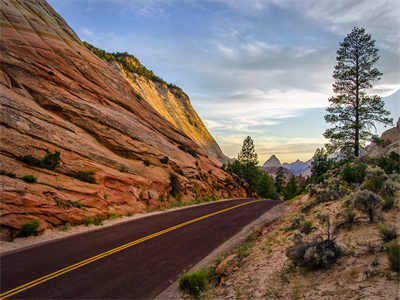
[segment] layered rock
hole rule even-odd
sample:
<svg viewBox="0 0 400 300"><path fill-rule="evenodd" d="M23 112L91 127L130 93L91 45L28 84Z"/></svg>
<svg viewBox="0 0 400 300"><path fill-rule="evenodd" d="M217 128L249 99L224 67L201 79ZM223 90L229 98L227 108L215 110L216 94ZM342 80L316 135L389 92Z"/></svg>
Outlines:
<svg viewBox="0 0 400 300"><path fill-rule="evenodd" d="M382 133L381 138L381 142L378 146L378 144L374 144L370 145L367 149L367 155L371 157L378 157L384 155L386 155L392 152L396 152L396 153L400 154L400 118L399 118L395 127L389 129Z"/></svg>
<svg viewBox="0 0 400 300"><path fill-rule="evenodd" d="M149 208L165 206L172 201L179 200L184 201L213 194L222 197L241 197L247 194L238 181L219 167L220 163L208 156L205 145L213 143L210 138L202 144L182 129L181 121L172 122L181 112L165 117L150 104L156 96L157 85L135 75L137 87L119 70L96 56L85 47L71 28L44 0L0 1L0 51L0 122L1 134L0 147L1 213L0 222L3 230L13 229L18 231L25 222L31 219L39 220L41 229L53 227L67 222L77 224L90 217L141 212ZM54 170L45 168L39 164L32 163L32 158L39 162L47 152L51 153L60 152L60 165ZM25 175L33 175L37 182L29 183L22 180ZM166 103L173 98L157 96ZM93 179L92 183L85 182L85 176ZM189 99L174 98L183 103ZM196 120L199 127L201 119Z"/></svg>

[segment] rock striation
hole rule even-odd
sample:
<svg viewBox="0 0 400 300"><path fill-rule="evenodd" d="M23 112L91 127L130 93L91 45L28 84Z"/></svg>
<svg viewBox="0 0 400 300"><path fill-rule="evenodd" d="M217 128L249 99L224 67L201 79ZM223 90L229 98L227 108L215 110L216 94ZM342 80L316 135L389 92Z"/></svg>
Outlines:
<svg viewBox="0 0 400 300"><path fill-rule="evenodd" d="M1 107L0 122L0 182L1 212L0 219L2 238L18 233L26 222L33 219L39 222L39 231L67 223L78 224L90 218L106 217L117 214L124 215L164 206L173 201L186 201L201 197L215 195L221 197L244 197L247 193L237 179L220 168L218 147L191 106L186 95L172 96L172 90L134 74L125 74L118 68L98 57L86 48L75 33L45 0L6 0L0 2L0 103ZM193 126L186 125L189 119L201 129L196 133ZM187 114L186 120L179 117Z"/></svg>
<svg viewBox="0 0 400 300"><path fill-rule="evenodd" d="M378 157L383 155L387 155L392 152L396 152L396 153L400 154L400 118L399 118L395 127L389 129L382 133L381 138L381 144L372 144L367 147L367 155L371 157Z"/></svg>

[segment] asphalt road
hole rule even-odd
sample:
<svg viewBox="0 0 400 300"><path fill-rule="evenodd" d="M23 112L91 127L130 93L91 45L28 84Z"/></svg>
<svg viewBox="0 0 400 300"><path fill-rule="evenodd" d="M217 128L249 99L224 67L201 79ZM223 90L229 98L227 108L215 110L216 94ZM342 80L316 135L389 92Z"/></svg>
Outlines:
<svg viewBox="0 0 400 300"><path fill-rule="evenodd" d="M155 297L177 279L180 273L189 269L221 244L237 233L246 225L280 202L266 200L241 206L187 225L149 239L118 252L99 259L38 284L12 295L9 299L146 299ZM107 251L160 231L211 213L251 201L251 199L240 199L231 201L217 202L207 205L194 207L139 219L94 231L87 232L6 255L0 257L1 281L1 297L8 295L3 293L44 276Z"/></svg>

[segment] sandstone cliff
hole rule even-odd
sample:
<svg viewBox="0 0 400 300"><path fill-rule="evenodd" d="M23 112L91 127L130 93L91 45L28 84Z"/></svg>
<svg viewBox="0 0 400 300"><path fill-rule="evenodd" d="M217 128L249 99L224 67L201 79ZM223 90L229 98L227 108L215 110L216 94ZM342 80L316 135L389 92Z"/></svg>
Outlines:
<svg viewBox="0 0 400 300"><path fill-rule="evenodd" d="M381 138L381 144L377 145L378 144L373 144L367 147L367 155L371 157L378 157L382 155L386 155L390 153L391 152L395 152L399 154L400 154L400 118L399 118L395 127L389 129L382 133Z"/></svg>
<svg viewBox="0 0 400 300"><path fill-rule="evenodd" d="M247 193L237 180L219 168L219 163L207 155L206 149L216 148L211 137L192 108L186 96L171 96L171 90L135 75L125 74L88 50L69 26L44 0L6 0L0 2L0 103L1 107L0 122L0 163L1 231L7 234L11 230L18 233L24 223L32 219L40 221L40 229L49 228L66 223L80 223L89 217L140 212L150 208L164 206L169 202L179 200L183 201L212 194L222 197L243 197ZM197 134L191 126L184 127L186 121L174 119L185 113L184 109L173 111L180 105L174 104L167 109L168 101L176 101L187 105L192 112L187 118L195 122L201 129Z"/></svg>

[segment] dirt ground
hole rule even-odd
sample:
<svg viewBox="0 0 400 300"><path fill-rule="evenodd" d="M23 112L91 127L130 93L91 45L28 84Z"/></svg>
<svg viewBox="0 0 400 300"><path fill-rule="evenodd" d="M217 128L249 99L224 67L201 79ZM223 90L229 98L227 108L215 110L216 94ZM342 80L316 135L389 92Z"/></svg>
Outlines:
<svg viewBox="0 0 400 300"><path fill-rule="evenodd" d="M367 217L356 211L356 221L351 230L347 228L340 228L336 235L336 240L343 251L343 256L327 270L308 271L301 268L292 266L285 254L285 249L293 244L292 240L299 230L289 230L292 221L303 204L309 200L308 196L300 196L288 204L285 215L263 229L245 258L239 262L235 259L227 263L225 271L215 287L210 287L205 296L210 299L360 299L400 299L399 274L391 271L385 250L384 244L377 228L377 223L384 221L394 224L398 233L400 231L399 197L397 197L397 204L388 212L379 211L378 222L374 224L370 224ZM343 201L322 203L304 215L306 221L312 221L313 227L312 232L303 239L308 240L319 234L326 235L326 228L319 224L318 213L329 213L333 224L338 224L342 221Z"/></svg>

